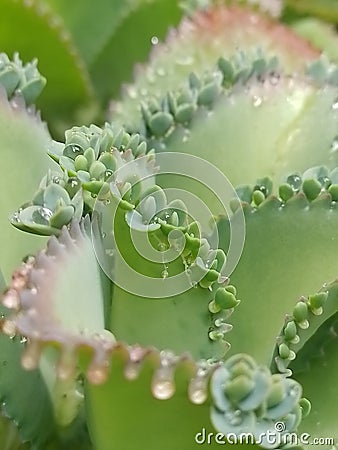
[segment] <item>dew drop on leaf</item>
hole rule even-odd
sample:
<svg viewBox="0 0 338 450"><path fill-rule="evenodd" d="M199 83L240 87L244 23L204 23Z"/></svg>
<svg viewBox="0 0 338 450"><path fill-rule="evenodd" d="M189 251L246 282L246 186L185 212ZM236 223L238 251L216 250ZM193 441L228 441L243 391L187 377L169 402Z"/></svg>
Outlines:
<svg viewBox="0 0 338 450"><path fill-rule="evenodd" d="M296 174L292 175L290 175L287 179L287 183L292 187L294 191L298 191L300 189L302 181L300 176Z"/></svg>
<svg viewBox="0 0 338 450"><path fill-rule="evenodd" d="M44 220L49 221L53 214L53 212L49 209L45 207L41 207L38 212Z"/></svg>

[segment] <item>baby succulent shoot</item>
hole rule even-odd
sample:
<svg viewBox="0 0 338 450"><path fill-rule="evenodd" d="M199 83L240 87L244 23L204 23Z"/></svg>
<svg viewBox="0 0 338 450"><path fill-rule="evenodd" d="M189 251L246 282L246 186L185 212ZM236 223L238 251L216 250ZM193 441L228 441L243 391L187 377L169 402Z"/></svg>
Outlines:
<svg viewBox="0 0 338 450"><path fill-rule="evenodd" d="M15 17L13 31L0 27L0 61L0 127L2 172L1 247L0 397L1 401L0 443L5 450L113 450L197 449L205 445L215 450L221 444L265 449L306 450L316 445L328 450L337 449L338 299L338 93L337 36L332 24L338 23L338 12L333 0L184 1L146 0L125 2L98 0L95 5L57 0L23 1L5 0L3 21ZM31 37L14 48L9 36L17 32L20 23Z"/></svg>

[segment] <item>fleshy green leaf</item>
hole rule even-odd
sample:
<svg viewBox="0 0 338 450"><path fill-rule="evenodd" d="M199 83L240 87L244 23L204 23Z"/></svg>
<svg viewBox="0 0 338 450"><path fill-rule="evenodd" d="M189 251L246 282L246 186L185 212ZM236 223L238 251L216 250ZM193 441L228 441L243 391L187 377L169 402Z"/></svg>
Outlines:
<svg viewBox="0 0 338 450"><path fill-rule="evenodd" d="M213 433L207 448L218 448L219 444L215 442L215 431L210 423L209 414L209 402L199 405L195 405L187 398L188 383L195 370L191 361L182 359L171 366L170 358L167 369L159 369L159 355L150 350L146 351L136 348L128 354L125 348L121 347L113 351L111 372L107 383L97 386L87 383L86 387L87 407L91 437L95 446L101 450L111 450L112 446L122 449L141 448L157 448L160 440L162 450L173 450L173 448L196 449L201 447L201 443L207 442L207 433ZM153 397L150 387L156 394L158 398ZM179 414L180 420L172 419ZM166 356L162 355L162 365Z"/></svg>
<svg viewBox="0 0 338 450"><path fill-rule="evenodd" d="M0 219L1 241L0 262L6 278L10 275L11 271L18 265L22 257L36 250L43 245L43 241L17 232L9 222L9 216L13 214L16 208L26 200L28 195L32 195L40 178L53 163L47 155L47 147L52 140L45 126L33 110L28 113L22 100L16 99L10 105L3 95L0 99L0 129L1 141L0 145L1 155L1 215Z"/></svg>
<svg viewBox="0 0 338 450"><path fill-rule="evenodd" d="M291 312L298 301L318 291L325 280L334 280L337 274L336 256L338 237L336 223L338 211L330 196L323 194L311 203L301 194L297 194L285 203L273 197L269 197L257 207L245 207L246 227L246 240L242 256L231 277L231 281L236 287L242 301L229 321L235 328L229 339L232 345L230 352L247 352L262 363L269 364L272 358L271 345L280 331L280 319ZM224 238L229 231L223 228L219 231ZM316 254L322 255L321 259L315 258ZM264 328L260 325L264 319ZM281 352L285 353L282 347Z"/></svg>

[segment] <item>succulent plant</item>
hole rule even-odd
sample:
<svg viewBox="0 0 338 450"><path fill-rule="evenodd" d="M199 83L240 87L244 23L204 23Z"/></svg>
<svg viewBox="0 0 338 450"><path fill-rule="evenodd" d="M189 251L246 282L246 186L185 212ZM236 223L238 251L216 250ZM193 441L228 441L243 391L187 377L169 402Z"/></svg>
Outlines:
<svg viewBox="0 0 338 450"><path fill-rule="evenodd" d="M1 421L0 444L5 450L118 449L193 449L205 445L304 450L317 445L330 450L338 448L337 372L338 300L337 266L338 220L338 96L337 35L331 24L338 23L335 1L232 1L192 0L181 2L160 0L73 2L59 0L23 1L5 0L3 25L14 16L13 34L24 24L32 32L28 42L12 44L6 26L0 27L2 51L16 52L12 58L0 53L0 123L2 184L0 286L1 295L0 376ZM46 82L32 57L37 56L50 86L46 97L42 91ZM132 64L145 60L152 45L149 60L130 77ZM165 42L158 42L173 25ZM34 105L41 109L49 129Z"/></svg>

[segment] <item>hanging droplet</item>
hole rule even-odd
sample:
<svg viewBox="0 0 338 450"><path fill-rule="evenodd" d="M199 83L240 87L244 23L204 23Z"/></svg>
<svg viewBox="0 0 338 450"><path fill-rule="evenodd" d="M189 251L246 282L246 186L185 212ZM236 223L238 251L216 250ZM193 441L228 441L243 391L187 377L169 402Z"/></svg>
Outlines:
<svg viewBox="0 0 338 450"><path fill-rule="evenodd" d="M137 379L138 375L139 375L141 366L140 363L134 362L128 362L125 367L124 372L124 374L125 378L131 381Z"/></svg>
<svg viewBox="0 0 338 450"><path fill-rule="evenodd" d="M2 332L8 336L15 336L16 332L16 327L15 322L14 322L10 320L4 320L1 324L1 328Z"/></svg>
<svg viewBox="0 0 338 450"><path fill-rule="evenodd" d="M97 385L102 383L105 382L108 376L108 368L103 365L92 364L87 371L87 377L90 382Z"/></svg>
<svg viewBox="0 0 338 450"><path fill-rule="evenodd" d="M18 309L18 308L20 304L19 297L17 293L14 289L11 289L7 291L2 300L2 303L6 308L11 309Z"/></svg>
<svg viewBox="0 0 338 450"><path fill-rule="evenodd" d="M206 363L207 362L202 361L198 367L196 375L191 381L188 388L188 395L191 402L195 404L203 404L207 400L208 394L208 377L210 370L211 366Z"/></svg>
<svg viewBox="0 0 338 450"><path fill-rule="evenodd" d="M156 370L153 378L151 387L154 397L161 400L165 400L171 398L175 392L174 375L174 369L176 362L176 357L172 352L168 351L161 351L160 356L160 367Z"/></svg>
<svg viewBox="0 0 338 450"><path fill-rule="evenodd" d="M141 367L141 363L144 357L145 353L145 352L144 348L137 346L132 348L129 351L129 360L126 365L124 370L124 374L127 379L129 380L133 380L137 378L140 372Z"/></svg>
<svg viewBox="0 0 338 450"><path fill-rule="evenodd" d="M41 352L41 347L39 343L37 342L31 341L22 355L21 359L21 363L23 367L27 370L33 370L37 368Z"/></svg>
<svg viewBox="0 0 338 450"><path fill-rule="evenodd" d="M152 45L157 45L159 41L158 37L156 36L152 36L151 41Z"/></svg>
<svg viewBox="0 0 338 450"><path fill-rule="evenodd" d="M160 400L166 400L172 397L175 391L175 386L172 377L170 377L168 372L167 376L163 376L158 374L154 376L151 387L154 397Z"/></svg>
<svg viewBox="0 0 338 450"><path fill-rule="evenodd" d="M338 99L337 97L332 105L332 109L334 110L338 110Z"/></svg>

